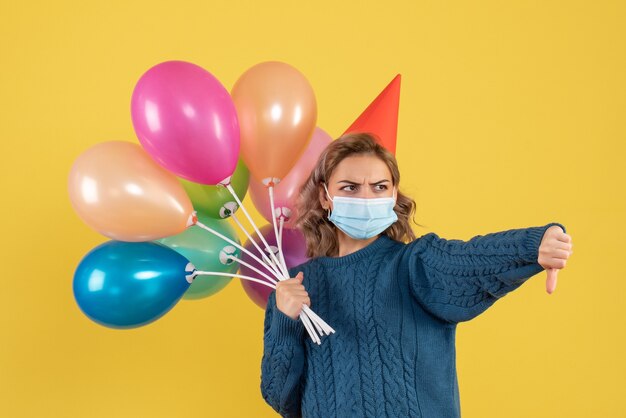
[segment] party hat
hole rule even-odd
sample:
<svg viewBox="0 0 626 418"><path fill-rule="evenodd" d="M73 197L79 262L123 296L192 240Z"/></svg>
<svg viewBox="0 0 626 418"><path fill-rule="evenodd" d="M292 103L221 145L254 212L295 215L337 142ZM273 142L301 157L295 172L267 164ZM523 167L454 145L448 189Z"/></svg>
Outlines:
<svg viewBox="0 0 626 418"><path fill-rule="evenodd" d="M399 73L352 124L344 133L366 132L374 134L380 139L380 143L394 155L396 150L399 105L401 76Z"/></svg>

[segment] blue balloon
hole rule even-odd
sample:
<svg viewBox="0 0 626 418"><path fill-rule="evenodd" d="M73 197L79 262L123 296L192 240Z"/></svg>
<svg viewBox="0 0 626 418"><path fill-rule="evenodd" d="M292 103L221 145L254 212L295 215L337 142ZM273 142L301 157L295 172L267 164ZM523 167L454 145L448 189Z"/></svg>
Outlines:
<svg viewBox="0 0 626 418"><path fill-rule="evenodd" d="M75 273L73 283L74 296L80 308L90 319L104 326L121 329L138 327L154 321L164 315L178 302L190 285L185 276L192 273L185 271L189 261L183 256L164 245L152 242L131 242L109 241L93 249L81 261Z"/></svg>

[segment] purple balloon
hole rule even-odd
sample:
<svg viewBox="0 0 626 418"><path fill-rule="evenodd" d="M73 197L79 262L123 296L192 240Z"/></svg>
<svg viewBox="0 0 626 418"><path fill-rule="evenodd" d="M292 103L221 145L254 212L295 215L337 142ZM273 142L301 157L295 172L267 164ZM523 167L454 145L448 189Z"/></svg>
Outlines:
<svg viewBox="0 0 626 418"><path fill-rule="evenodd" d="M168 61L156 65L143 74L134 88L131 101L131 115L134 128L140 142L152 158L168 170L181 177L196 183L215 185L230 176L234 171L238 160L240 143L240 131L235 106L228 92L213 75L201 67L184 61Z"/></svg>
<svg viewBox="0 0 626 418"><path fill-rule="evenodd" d="M288 229L284 228L282 232L282 248L286 264L289 269L310 260L306 255L306 242L302 233L297 229ZM252 281L244 279L240 281L246 293L251 300L261 308L265 309L269 295L274 289ZM261 233L270 246L276 247L276 241L274 231L272 225L266 225L260 228ZM245 252L242 256L245 262L252 265L261 271L271 276L268 271ZM261 279L266 280L256 272L241 264L240 270L241 274ZM257 248L248 240L243 247L259 257ZM262 242L255 233L251 235L261 248L265 248ZM268 257L269 253L265 250Z"/></svg>

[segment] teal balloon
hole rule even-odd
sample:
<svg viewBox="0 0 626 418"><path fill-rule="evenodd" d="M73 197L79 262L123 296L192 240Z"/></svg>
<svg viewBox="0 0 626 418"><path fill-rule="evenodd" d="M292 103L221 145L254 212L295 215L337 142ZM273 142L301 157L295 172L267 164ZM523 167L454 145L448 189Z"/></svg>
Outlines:
<svg viewBox="0 0 626 418"><path fill-rule="evenodd" d="M93 249L81 261L76 269L73 281L73 289L75 300L84 314L97 323L106 327L122 329L139 327L153 322L169 311L181 298L190 286L186 278L190 273L186 271L189 262L185 257L163 245L151 242L131 242L109 241Z"/></svg>
<svg viewBox="0 0 626 418"><path fill-rule="evenodd" d="M229 254L241 259L239 249L221 238L197 226L192 226L179 234L158 240L161 243L176 251L194 264L197 270L225 273L235 273L239 268L239 262L225 259ZM218 292L227 286L231 281L233 277L225 276L216 276L198 275L184 295L183 299L199 299L208 297ZM217 220L198 213L198 220L202 223L239 244L240 242L233 227L225 220Z"/></svg>
<svg viewBox="0 0 626 418"><path fill-rule="evenodd" d="M193 204L194 209L199 213L215 219L222 219L230 217L238 208L237 202L230 192L224 186L198 184L181 178L179 178L180 181ZM239 160L231 179L231 185L239 199L243 201L248 189L250 173L242 159Z"/></svg>

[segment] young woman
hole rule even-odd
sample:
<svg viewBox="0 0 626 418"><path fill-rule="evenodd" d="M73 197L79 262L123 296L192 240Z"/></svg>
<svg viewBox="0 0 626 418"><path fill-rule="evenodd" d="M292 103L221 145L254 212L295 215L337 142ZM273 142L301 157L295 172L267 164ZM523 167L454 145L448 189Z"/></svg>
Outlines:
<svg viewBox="0 0 626 418"><path fill-rule="evenodd" d="M309 261L289 270L291 279L280 282L268 299L264 323L264 349L261 367L261 391L265 401L284 417L460 417L460 407L455 354L455 333L457 323L474 318L529 278L545 269L551 274L564 267L572 247L571 238L559 223L476 236L469 241L445 240L432 232L416 239L409 222L415 211L415 201L398 191L400 175L395 158L368 134L350 134L332 142L320 157L315 168L301 190L297 224L306 237ZM312 342L298 317L304 303L310 306L337 332L323 338L320 346Z"/></svg>

